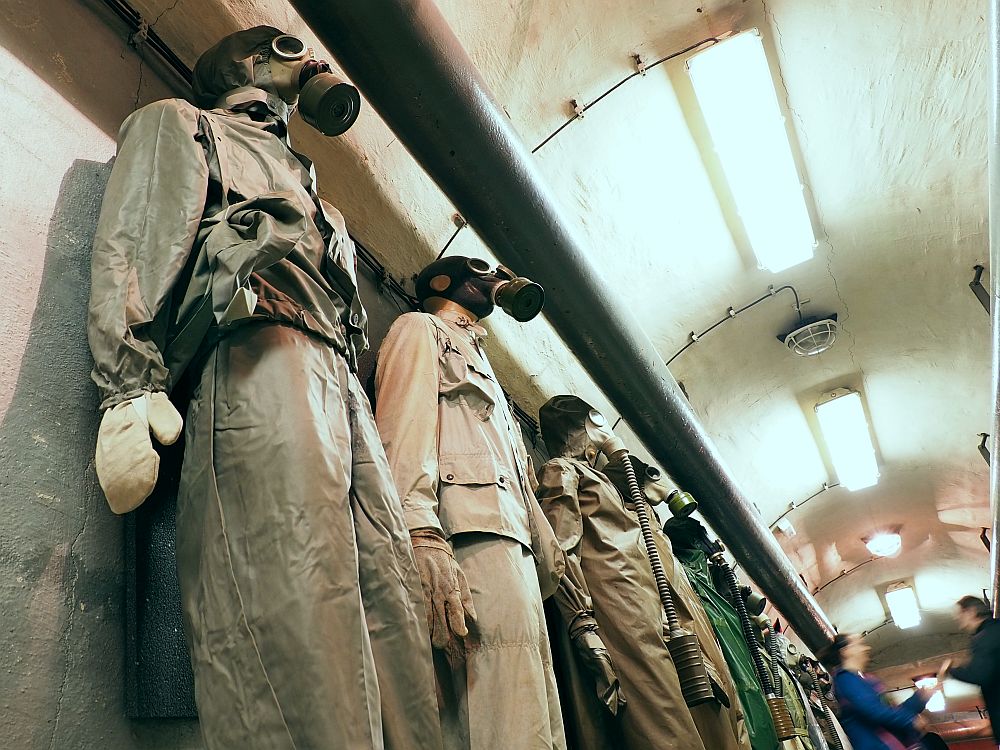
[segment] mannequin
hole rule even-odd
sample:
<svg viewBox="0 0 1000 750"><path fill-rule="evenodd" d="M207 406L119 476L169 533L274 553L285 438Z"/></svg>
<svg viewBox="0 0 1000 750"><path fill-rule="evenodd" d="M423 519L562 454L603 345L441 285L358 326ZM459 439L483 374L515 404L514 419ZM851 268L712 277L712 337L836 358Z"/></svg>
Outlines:
<svg viewBox="0 0 1000 750"><path fill-rule="evenodd" d="M206 748L437 748L441 744L420 585L399 502L366 398L355 375L356 357L367 346L365 313L357 294L354 248L340 213L318 197L311 163L289 147L286 122L300 95L312 97L307 120L327 133L343 132L356 115L357 92L309 54L303 42L268 26L231 34L202 55L194 68L194 105L179 99L151 103L125 121L94 244L89 336L104 413L98 437L96 470L112 510L126 513L144 500L155 485L158 462L149 434L166 444L177 438L183 420L166 395L186 376L194 392L186 417L185 453L178 498L177 541L178 572L202 730Z"/></svg>
<svg viewBox="0 0 1000 750"><path fill-rule="evenodd" d="M454 256L435 261L418 274L416 292L424 311L398 317L380 348L376 378L376 419L402 503L422 580L435 661L445 747L458 750L540 750L566 747L541 601L552 592L562 573L562 555L533 494L534 477L520 431L482 347L486 332L477 322L498 306L519 320L528 320L539 312L543 299L541 288L501 267L494 269L479 259Z"/></svg>
<svg viewBox="0 0 1000 750"><path fill-rule="evenodd" d="M561 648L575 656L570 665L570 684L562 686L576 742L585 749L603 747L724 750L741 748L735 724L731 723L723 703L717 700L689 709L682 695L678 676L664 640L664 615L636 520L609 478L594 468L599 454L614 437L602 416L576 396L555 396L540 409L539 420L546 446L553 458L540 469L537 496L567 557L567 571L555 596L561 623ZM718 697L728 702L718 671L706 660Z"/></svg>

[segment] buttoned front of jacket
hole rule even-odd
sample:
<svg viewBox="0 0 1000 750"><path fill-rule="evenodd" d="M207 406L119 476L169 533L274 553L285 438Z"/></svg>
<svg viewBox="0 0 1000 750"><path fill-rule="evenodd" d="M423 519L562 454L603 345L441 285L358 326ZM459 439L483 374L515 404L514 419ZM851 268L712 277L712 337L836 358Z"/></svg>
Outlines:
<svg viewBox="0 0 1000 750"><path fill-rule="evenodd" d="M480 346L486 331L465 318L445 312L440 316L423 313L407 313L396 320L380 349L376 385L376 420L400 495L409 529L432 528L447 538L465 532L488 532L515 539L538 553L538 540L529 503L535 503L532 484L533 476L520 431L494 373Z"/></svg>

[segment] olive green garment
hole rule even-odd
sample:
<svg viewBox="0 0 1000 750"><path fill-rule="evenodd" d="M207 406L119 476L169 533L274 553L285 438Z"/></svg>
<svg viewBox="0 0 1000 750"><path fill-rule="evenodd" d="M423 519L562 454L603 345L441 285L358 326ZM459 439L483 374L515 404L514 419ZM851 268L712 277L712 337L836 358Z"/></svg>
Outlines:
<svg viewBox="0 0 1000 750"><path fill-rule="evenodd" d="M783 660L779 665L779 673L781 681L782 696L789 711L796 736L801 742L805 750L818 750L814 747L809 730L809 721L811 714L804 703L798 689L798 683L787 670ZM760 652L766 666L772 672L771 657L765 648L761 648Z"/></svg>
<svg viewBox="0 0 1000 750"><path fill-rule="evenodd" d="M820 707L811 700L812 692L806 689L803 685L795 676L795 671L785 663L781 666L786 671L794 684L797 694L805 709L805 717L811 743L813 750L830 750L829 742L826 737L824 728L827 724Z"/></svg>
<svg viewBox="0 0 1000 750"><path fill-rule="evenodd" d="M376 419L410 531L430 527L450 541L468 580L479 620L466 653L452 653L450 662L436 658L445 744L450 750L539 750L566 747L548 641L544 638L543 598L554 589L563 569L562 553L533 494L534 477L517 423L481 346L486 331L467 318L448 311L438 315L411 312L396 319L380 349L376 377ZM522 580L524 559L536 569L532 587ZM523 548L525 559L513 552Z"/></svg>
<svg viewBox="0 0 1000 750"><path fill-rule="evenodd" d="M712 586L706 555L702 550L682 547L674 543L674 553L686 569L689 581L701 600L714 628L736 686L744 711L747 728L753 750L776 750L779 744L764 696L758 683L748 648L742 634L737 614L730 604Z"/></svg>
<svg viewBox="0 0 1000 750"><path fill-rule="evenodd" d="M566 555L568 567L555 596L562 623L560 637L569 640L569 628L578 626L582 618L593 618L608 651L627 703L611 726L618 737L593 737L600 725L589 721L590 701L567 708L567 716L576 717L572 733L584 748L630 748L634 750L719 750L703 744L696 724L684 701L675 668L663 639L663 615L652 572L645 554L637 521L625 510L621 497L607 478L580 460L556 457L540 467L537 496ZM565 686L561 692L566 699L594 692L592 681L584 688ZM580 668L576 673L586 681L586 673Z"/></svg>
<svg viewBox="0 0 1000 750"><path fill-rule="evenodd" d="M706 703L691 710L706 748L750 750L751 745L743 709L730 670L702 602L689 582L684 568L674 555L669 539L655 526L652 530L672 594L679 621L683 628L697 634L708 673L713 681L725 694L730 705L727 707L719 703Z"/></svg>
<svg viewBox="0 0 1000 750"><path fill-rule="evenodd" d="M348 420L348 367L365 344L365 315L356 291L354 250L339 212L318 198L310 163L287 146L284 123L259 101L231 110L203 110L175 98L156 102L132 114L122 126L117 157L106 192L93 248L89 336L103 409L145 392L170 391L197 354L211 357L212 367L190 375L203 381L197 405L188 416L184 506L178 525L179 570L203 728L209 748L286 747L319 704L311 696L323 696L319 719L298 747L382 747L381 724L389 747L435 747L439 731L432 687L432 663L411 553L402 547L405 529L375 429ZM278 322L310 334L322 353L259 346L260 364L233 372L211 345L246 321L229 324L226 313L239 290L250 288L259 298L251 321ZM247 408L231 426L215 419L215 387L230 388ZM342 743L335 724L358 734L358 744ZM216 478L215 461L246 468ZM244 392L236 388L248 370L261 374ZM225 524L233 512L244 518L228 538ZM371 533L359 533L363 520L377 525ZM265 521L292 510L277 526ZM370 477L352 485L352 472ZM306 558L317 560L307 571L300 568ZM319 504L333 492L337 503ZM242 596L252 582L252 601ZM215 445L213 429L226 439Z"/></svg>

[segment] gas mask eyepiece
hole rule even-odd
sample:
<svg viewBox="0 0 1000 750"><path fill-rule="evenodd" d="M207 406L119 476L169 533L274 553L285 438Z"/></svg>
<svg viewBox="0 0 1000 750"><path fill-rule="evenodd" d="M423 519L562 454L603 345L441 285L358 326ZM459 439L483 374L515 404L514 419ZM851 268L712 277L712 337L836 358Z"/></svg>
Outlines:
<svg viewBox="0 0 1000 750"><path fill-rule="evenodd" d="M306 56L309 52L307 47L303 41L294 35L287 34L283 34L274 38L271 43L271 54L280 59L291 61L296 61Z"/></svg>
<svg viewBox="0 0 1000 750"><path fill-rule="evenodd" d="M604 415L596 409L590 409L585 424L586 433L592 445L600 452L610 459L617 453L625 449L624 443L616 436Z"/></svg>

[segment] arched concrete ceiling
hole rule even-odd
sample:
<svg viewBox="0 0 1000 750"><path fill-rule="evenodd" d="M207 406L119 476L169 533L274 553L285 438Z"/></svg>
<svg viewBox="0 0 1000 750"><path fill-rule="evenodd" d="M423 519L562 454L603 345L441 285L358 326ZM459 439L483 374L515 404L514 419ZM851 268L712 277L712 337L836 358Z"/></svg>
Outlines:
<svg viewBox="0 0 1000 750"><path fill-rule="evenodd" d="M591 101L633 70L632 54L655 60L704 38L756 26L763 32L820 241L813 259L778 275L758 269L721 190L711 150L700 132L680 58L629 82L539 150L537 160L622 305L631 307L665 360L684 345L689 335L767 291L769 285L794 284L809 315L837 312L844 327L835 348L815 358L796 358L774 338L797 320L788 295L778 295L718 329L680 355L671 367L735 475L768 521L835 479L819 445L811 408L824 390L847 385L863 391L882 469L878 485L854 493L835 487L788 514L798 534L778 537L811 586L818 587L870 557L860 539L880 526L902 525L903 550L897 558L875 561L820 590L819 600L843 630L871 630L887 617L876 590L894 579L913 578L929 621L921 628L920 654L898 647L906 639L892 624L878 631L882 666L955 649L947 613L955 597L987 586L988 566L978 529L988 524L987 467L976 451L977 433L989 430L989 319L967 288L975 262L986 261L986 3L967 0L704 0L618 0L510 0L506 2L441 1L441 8L527 144L535 146L572 114L568 100ZM369 107L346 138L321 140L299 124L292 133L317 163L324 192L396 276L406 279L434 256L453 231L453 209ZM555 393L575 391L603 407L607 403L543 320L523 327L495 315L491 357L514 398L531 410ZM224 33L262 21L308 35L284 0L136 0L135 5L187 64ZM457 237L451 252L490 256L468 228Z"/></svg>

